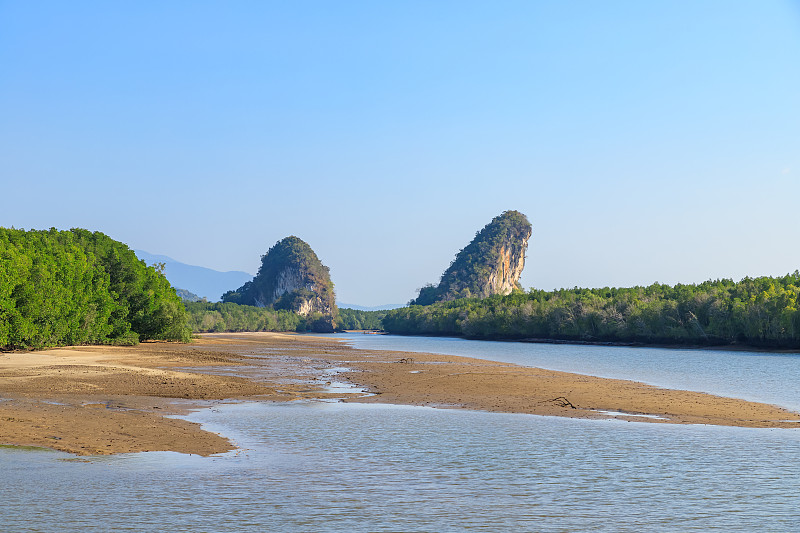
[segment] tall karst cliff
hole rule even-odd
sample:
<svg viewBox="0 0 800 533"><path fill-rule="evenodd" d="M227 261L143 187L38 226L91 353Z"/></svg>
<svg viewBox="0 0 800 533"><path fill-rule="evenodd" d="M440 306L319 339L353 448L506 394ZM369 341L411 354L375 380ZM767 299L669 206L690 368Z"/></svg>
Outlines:
<svg viewBox="0 0 800 533"><path fill-rule="evenodd" d="M295 236L291 236L283 239L274 245L262 258L262 263L255 278L235 291L230 291L224 294L222 300L239 304L290 310L307 317L311 320L311 329L318 332L333 331L337 311L333 284L331 280L328 267L324 266L307 243Z"/></svg>
<svg viewBox="0 0 800 533"><path fill-rule="evenodd" d="M471 243L458 253L451 265L444 273L438 286L429 285L421 289L418 297L409 303L413 305L427 305L439 301L445 301L468 297L486 297L496 294L508 294L515 288L521 288L518 281L524 267L527 245L532 233L531 225L526 216L518 211L509 210L496 217L478 233Z"/></svg>

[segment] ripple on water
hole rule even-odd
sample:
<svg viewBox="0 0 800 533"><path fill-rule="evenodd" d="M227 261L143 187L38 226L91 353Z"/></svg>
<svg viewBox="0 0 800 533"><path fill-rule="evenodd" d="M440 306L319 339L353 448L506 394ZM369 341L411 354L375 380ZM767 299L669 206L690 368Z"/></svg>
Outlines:
<svg viewBox="0 0 800 533"><path fill-rule="evenodd" d="M195 413L188 418L231 436L242 449L207 459L165 452L96 458L82 464L61 461L65 454L0 450L5 530L105 531L112 522L135 530L212 531L456 531L460 530L603 531L797 530L800 524L794 515L800 492L800 437L793 431L599 421L398 406L304 402L285 404L252 403L223 405Z"/></svg>

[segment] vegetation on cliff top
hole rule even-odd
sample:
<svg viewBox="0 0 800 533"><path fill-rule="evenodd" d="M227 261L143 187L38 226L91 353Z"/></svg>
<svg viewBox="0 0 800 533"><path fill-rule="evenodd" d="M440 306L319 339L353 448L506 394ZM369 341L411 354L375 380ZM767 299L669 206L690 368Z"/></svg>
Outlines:
<svg viewBox="0 0 800 533"><path fill-rule="evenodd" d="M461 298L486 297L492 295L488 290L488 278L499 265L501 250L508 248L514 257L524 257L527 241L531 234L531 225L526 216L518 211L509 210L496 217L476 234L475 238L463 249L458 254L442 276L438 286L427 285L421 289L417 298L411 301L409 305L428 305L438 301L447 301Z"/></svg>
<svg viewBox="0 0 800 533"><path fill-rule="evenodd" d="M482 299L468 299L438 303L427 307L413 306L389 311L383 321L384 328L391 333L407 334L461 335L473 338L543 339L573 341L709 345L737 343L770 348L800 348L800 271L781 277L746 278L738 282L726 279L688 285L679 284L674 286L656 284L646 287L587 289L564 289L550 292L538 290Z"/></svg>
<svg viewBox="0 0 800 533"><path fill-rule="evenodd" d="M83 229L35 231L0 228L0 348L39 348L63 345L94 344L130 344L149 339L187 341L191 337L183 304L164 276L154 268L146 266L126 245L98 232L93 233Z"/></svg>

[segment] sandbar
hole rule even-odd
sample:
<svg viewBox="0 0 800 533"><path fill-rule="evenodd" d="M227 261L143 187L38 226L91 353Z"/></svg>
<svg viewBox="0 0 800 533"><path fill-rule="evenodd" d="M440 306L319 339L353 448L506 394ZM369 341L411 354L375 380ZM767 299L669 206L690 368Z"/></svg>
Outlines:
<svg viewBox="0 0 800 533"><path fill-rule="evenodd" d="M406 352L356 349L335 338L273 333L205 334L190 344L148 342L134 347L84 346L32 352L0 352L0 444L45 447L80 455L100 455L149 451L173 451L206 456L234 450L236 445L222 435L203 430L199 425L172 416L224 402L247 401L281 402L305 399L334 399L345 402L387 403L578 418L606 419L611 418L641 422L775 428L800 428L800 414L777 406L697 392L666 389L632 381L603 378L464 357ZM331 386L332 382L349 383L353 388Z"/></svg>

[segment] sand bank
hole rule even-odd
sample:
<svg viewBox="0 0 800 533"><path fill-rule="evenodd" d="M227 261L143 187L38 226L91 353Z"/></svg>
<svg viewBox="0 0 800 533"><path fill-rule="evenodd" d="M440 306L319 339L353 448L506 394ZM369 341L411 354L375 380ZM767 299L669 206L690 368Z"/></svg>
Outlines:
<svg viewBox="0 0 800 533"><path fill-rule="evenodd" d="M391 403L586 418L610 418L663 423L688 423L751 427L798 428L800 415L775 406L694 392L663 389L631 381L608 379L455 356L354 349L334 339L284 334L253 333L249 334L208 334L190 345L147 343L134 347L80 347L34 352L0 353L0 443L48 447L83 455L165 450L206 455L228 451L234 447L225 437L202 430L196 423L164 417L224 401L284 401L313 398L336 398L350 402ZM345 381L367 390L369 394L329 389L330 380Z"/></svg>

